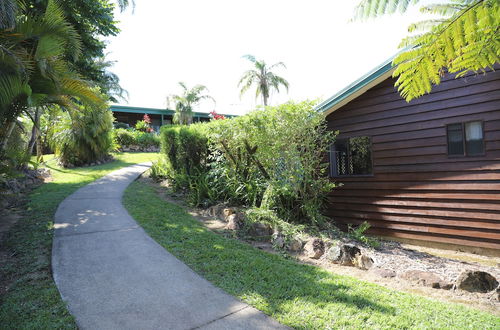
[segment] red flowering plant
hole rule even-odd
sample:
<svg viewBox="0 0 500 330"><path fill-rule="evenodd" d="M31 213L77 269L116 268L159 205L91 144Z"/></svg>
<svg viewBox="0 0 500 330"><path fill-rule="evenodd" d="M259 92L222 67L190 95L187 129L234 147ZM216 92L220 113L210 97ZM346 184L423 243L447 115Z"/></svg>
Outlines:
<svg viewBox="0 0 500 330"><path fill-rule="evenodd" d="M136 130L149 133L153 132L153 128L149 125L151 125L151 119L148 114L146 114L143 116L143 120L137 122L135 126Z"/></svg>
<svg viewBox="0 0 500 330"><path fill-rule="evenodd" d="M215 110L211 112L210 113L211 117L215 120L223 120L227 118L223 115L219 114L217 114Z"/></svg>

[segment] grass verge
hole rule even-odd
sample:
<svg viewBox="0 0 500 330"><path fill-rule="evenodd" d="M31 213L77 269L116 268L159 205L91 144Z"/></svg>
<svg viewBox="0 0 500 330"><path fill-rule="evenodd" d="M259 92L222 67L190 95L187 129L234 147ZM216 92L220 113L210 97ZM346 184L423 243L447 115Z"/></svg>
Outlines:
<svg viewBox="0 0 500 330"><path fill-rule="evenodd" d="M224 290L273 317L283 324L299 329L365 328L388 329L430 328L449 329L500 329L500 317L460 305L435 301L419 296L390 290L386 288L345 276L336 275L316 267L300 264L280 256L263 252L237 240L224 238L208 230L181 207L167 202L159 197L154 188L137 180L125 191L124 204L129 212L156 241L202 276Z"/></svg>
<svg viewBox="0 0 500 330"><path fill-rule="evenodd" d="M48 329L77 328L74 320L67 310L53 281L50 265L53 231L53 218L58 205L66 197L79 188L114 170L137 163L156 160L158 154L144 153L122 153L115 155L116 160L110 163L92 167L65 169L58 167L52 157L46 157L47 161L46 167L50 169L53 177L53 181L46 183L32 191L28 197L28 202L20 220L11 228L4 238L4 246L0 249L4 256L4 265L0 270L1 282L7 286L5 291L0 298L0 329Z"/></svg>

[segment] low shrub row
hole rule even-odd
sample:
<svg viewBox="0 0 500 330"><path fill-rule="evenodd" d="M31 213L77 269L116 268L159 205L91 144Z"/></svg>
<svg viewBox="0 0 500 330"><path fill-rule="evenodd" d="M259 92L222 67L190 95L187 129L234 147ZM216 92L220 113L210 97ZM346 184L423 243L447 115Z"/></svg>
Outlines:
<svg viewBox="0 0 500 330"><path fill-rule="evenodd" d="M136 147L139 150L144 150L152 147L159 148L160 144L160 140L158 134L151 132L147 132L131 129L118 128L113 130L113 134L114 140L118 148L124 149Z"/></svg>
<svg viewBox="0 0 500 330"><path fill-rule="evenodd" d="M325 156L334 138L334 133L327 130L323 115L314 111L314 102L306 101L299 103L287 103L279 106L256 110L244 116L234 118L194 124L189 126L164 126L161 131L161 147L166 160L161 164L156 164L153 169L153 176L170 179L176 189L183 189L187 191L191 203L197 205L207 205L222 201L234 204L271 210L276 213L279 218L298 223L319 223L324 221L321 211L327 193L335 186L327 177L327 165Z"/></svg>

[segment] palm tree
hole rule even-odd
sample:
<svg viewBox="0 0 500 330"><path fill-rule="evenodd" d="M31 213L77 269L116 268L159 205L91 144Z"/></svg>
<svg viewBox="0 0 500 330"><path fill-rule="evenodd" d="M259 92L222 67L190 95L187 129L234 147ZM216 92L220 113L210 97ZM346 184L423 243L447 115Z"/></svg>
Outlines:
<svg viewBox="0 0 500 330"><path fill-rule="evenodd" d="M256 60L254 56L250 55L246 55L242 57L245 58L254 64L254 69L249 70L244 73L237 86L242 86L240 95L244 94L252 85L256 84L256 99L260 94L262 97L264 106L268 106L268 100L270 95L271 89L275 89L278 93L281 85L285 87L288 92L289 83L283 78L273 73L271 70L280 67L287 68L283 62L279 62L269 66L262 60Z"/></svg>
<svg viewBox="0 0 500 330"><path fill-rule="evenodd" d="M175 104L175 113L173 119L174 123L185 125L192 123L193 111L193 107L198 104L201 100L206 99L210 99L215 102L213 98L207 94L201 94L204 92L209 90L203 85L197 85L190 89L187 86L184 82L177 83L182 87L183 91L181 95L170 95L167 99L167 105L169 104L171 99Z"/></svg>
<svg viewBox="0 0 500 330"><path fill-rule="evenodd" d="M32 117L30 109L44 109L48 105L57 104L69 109L78 109L74 101L103 105L104 100L97 91L92 88L90 83L80 78L71 68L64 56L70 52L72 57L77 58L81 52L80 39L76 31L64 18L63 12L54 0L49 0L44 14L37 16L28 15L21 10L12 29L0 30L0 88L0 159L3 155L9 138L17 122L17 118L23 114L31 118L37 126L37 120Z"/></svg>

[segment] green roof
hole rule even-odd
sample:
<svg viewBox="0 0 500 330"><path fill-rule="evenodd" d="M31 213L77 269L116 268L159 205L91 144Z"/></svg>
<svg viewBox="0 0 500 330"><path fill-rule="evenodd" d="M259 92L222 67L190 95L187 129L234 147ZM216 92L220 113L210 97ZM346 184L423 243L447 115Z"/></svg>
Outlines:
<svg viewBox="0 0 500 330"><path fill-rule="evenodd" d="M173 115L176 111L169 109L150 108L144 107L138 107L119 105L111 105L110 108L111 111L116 112L137 113L144 114ZM204 112L194 112L193 116L196 117L209 118L211 114ZM225 114L220 114L229 117L234 117L237 115Z"/></svg>
<svg viewBox="0 0 500 330"><path fill-rule="evenodd" d="M316 106L316 110L319 111L324 112L338 104L349 99L351 97L358 92L367 87L379 78L390 72L392 68L392 64L393 56L375 68L334 95L323 102Z"/></svg>

